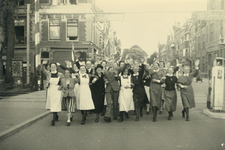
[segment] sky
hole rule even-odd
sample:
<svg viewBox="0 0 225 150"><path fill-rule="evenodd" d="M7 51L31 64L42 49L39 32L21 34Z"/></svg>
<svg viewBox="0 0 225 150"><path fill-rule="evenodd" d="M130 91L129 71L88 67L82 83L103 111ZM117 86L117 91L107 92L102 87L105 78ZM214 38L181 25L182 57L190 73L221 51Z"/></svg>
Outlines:
<svg viewBox="0 0 225 150"><path fill-rule="evenodd" d="M112 24L113 30L117 32L117 38L121 40L122 45L122 49L130 48L134 45L138 45L150 55L154 52L158 50L158 43L162 44L166 42L167 36L173 32L172 27L177 22L183 23L186 19L191 18L191 11L206 11L207 7L207 0L96 0L96 6L102 10L106 13L111 13L108 16ZM120 14L114 14L116 13L122 13Z"/></svg>

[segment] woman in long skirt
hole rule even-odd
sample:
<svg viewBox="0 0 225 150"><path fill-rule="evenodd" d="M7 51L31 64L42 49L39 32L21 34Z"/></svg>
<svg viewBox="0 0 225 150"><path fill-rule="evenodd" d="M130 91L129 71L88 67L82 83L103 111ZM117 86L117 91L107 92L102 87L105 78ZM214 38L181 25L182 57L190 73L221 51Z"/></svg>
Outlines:
<svg viewBox="0 0 225 150"><path fill-rule="evenodd" d="M179 77L178 80L178 86L180 87L180 91L182 102L184 108L182 112L182 115L184 119L185 117L185 112L186 114L186 121L190 121L189 114L189 109L195 107L194 92L191 84L192 84L193 77L196 77L198 74L198 69L197 65L195 69L191 74L190 71L190 66L184 66L183 70L184 72L184 74Z"/></svg>
<svg viewBox="0 0 225 150"><path fill-rule="evenodd" d="M134 66L133 69L134 73L131 78L131 82L132 82L131 84L133 88L133 99L135 107L136 113L136 117L135 121L139 121L139 117L143 117L143 113L142 110L143 108L146 104L147 100L147 96L145 92L143 80L144 69L144 65L142 65L141 70L139 70L139 66Z"/></svg>
<svg viewBox="0 0 225 150"><path fill-rule="evenodd" d="M80 69L79 79L80 83L79 91L78 95L79 93L79 98L77 100L77 109L81 110L82 118L81 125L84 125L86 120L87 110L91 110L95 109L89 85L90 85L90 79L91 75L86 74L86 69L84 65L82 65L81 64Z"/></svg>
<svg viewBox="0 0 225 150"><path fill-rule="evenodd" d="M53 126L55 125L55 121L58 121L58 117L57 113L60 112L61 112L61 107L62 93L59 89L59 83L60 77L64 77L63 76L62 74L58 72L57 68L57 64L55 63L51 63L50 65L51 71L49 72L43 68L43 71L45 75L46 75L49 80L49 86L47 90L47 96L46 109L53 113L53 119L51 123L52 127Z"/></svg>
<svg viewBox="0 0 225 150"><path fill-rule="evenodd" d="M104 105L105 91L105 87L104 74L102 73L102 69L103 69L102 65L99 64L95 69L95 73L96 77L91 77L92 89L92 97L94 104L95 110L94 108L94 113L96 113L96 117L95 122L99 122L99 113L102 113L103 111Z"/></svg>
<svg viewBox="0 0 225 150"><path fill-rule="evenodd" d="M171 67L169 67L167 72L168 72L166 76L165 83L166 87L165 88L165 107L168 112L169 116L168 115L168 120L171 120L173 116L173 112L176 110L177 102L177 95L175 87L175 85L177 82L177 78L174 74L174 69Z"/></svg>
<svg viewBox="0 0 225 150"><path fill-rule="evenodd" d="M162 73L159 69L159 64L155 62L153 67L154 68L150 70L151 79L150 88L150 103L152 107L153 115L153 122L156 122L157 115L157 111L161 106L161 101L162 91L161 84L165 83L164 82L164 77L163 79L164 73Z"/></svg>
<svg viewBox="0 0 225 150"><path fill-rule="evenodd" d="M131 83L131 77L129 73L127 68L123 68L125 69L121 70L120 83L121 87L120 89L119 96L118 100L119 104L120 117L118 121L118 122L122 122L123 120L123 112L128 113L128 111L133 110L134 110L133 93L132 94ZM128 114L127 115L128 117Z"/></svg>

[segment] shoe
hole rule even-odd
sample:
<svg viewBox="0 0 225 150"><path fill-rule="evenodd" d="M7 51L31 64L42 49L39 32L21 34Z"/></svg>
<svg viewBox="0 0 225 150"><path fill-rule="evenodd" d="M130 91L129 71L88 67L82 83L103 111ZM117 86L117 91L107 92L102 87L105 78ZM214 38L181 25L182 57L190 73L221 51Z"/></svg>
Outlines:
<svg viewBox="0 0 225 150"><path fill-rule="evenodd" d="M139 117L137 115L135 121L139 121Z"/></svg>
<svg viewBox="0 0 225 150"><path fill-rule="evenodd" d="M186 121L190 121L189 117L186 117Z"/></svg>
<svg viewBox="0 0 225 150"><path fill-rule="evenodd" d="M122 122L123 120L123 118L121 116L118 121L118 122Z"/></svg>
<svg viewBox="0 0 225 150"><path fill-rule="evenodd" d="M99 122L99 118L97 118L96 117L95 122Z"/></svg>
<svg viewBox="0 0 225 150"><path fill-rule="evenodd" d="M68 123L65 125L70 126L70 122L66 122Z"/></svg>
<svg viewBox="0 0 225 150"><path fill-rule="evenodd" d="M150 112L146 112L146 115L150 115Z"/></svg>
<svg viewBox="0 0 225 150"><path fill-rule="evenodd" d="M52 121L51 124L53 126L55 126L55 121Z"/></svg>
<svg viewBox="0 0 225 150"><path fill-rule="evenodd" d="M182 111L182 117L185 118L185 111Z"/></svg>
<svg viewBox="0 0 225 150"><path fill-rule="evenodd" d="M115 120L118 120L117 117L112 118Z"/></svg>
<svg viewBox="0 0 225 150"><path fill-rule="evenodd" d="M81 125L84 125L85 123L85 119L83 118L81 122Z"/></svg>
<svg viewBox="0 0 225 150"><path fill-rule="evenodd" d="M73 116L71 116L70 119L71 122L73 120Z"/></svg>
<svg viewBox="0 0 225 150"><path fill-rule="evenodd" d="M126 118L129 119L129 114L127 113L125 113Z"/></svg>
<svg viewBox="0 0 225 150"><path fill-rule="evenodd" d="M58 117L59 118L57 114L55 120L56 121L58 121Z"/></svg>
<svg viewBox="0 0 225 150"><path fill-rule="evenodd" d="M156 122L156 117L153 117L153 122Z"/></svg>
<svg viewBox="0 0 225 150"><path fill-rule="evenodd" d="M103 119L107 122L111 122L111 118L107 117L106 117Z"/></svg>
<svg viewBox="0 0 225 150"><path fill-rule="evenodd" d="M169 115L168 120L172 120L171 115L170 117Z"/></svg>
<svg viewBox="0 0 225 150"><path fill-rule="evenodd" d="M162 111L161 112L160 110L159 115L162 115Z"/></svg>

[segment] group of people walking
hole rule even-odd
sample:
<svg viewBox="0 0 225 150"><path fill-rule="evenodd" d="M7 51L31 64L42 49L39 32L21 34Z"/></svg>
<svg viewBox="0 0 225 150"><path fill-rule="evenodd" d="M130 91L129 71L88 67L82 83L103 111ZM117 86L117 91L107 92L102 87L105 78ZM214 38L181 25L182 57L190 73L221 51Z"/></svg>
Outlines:
<svg viewBox="0 0 225 150"><path fill-rule="evenodd" d="M128 112L133 110L136 116L135 121L139 121L140 118L143 117L143 107L147 110L146 114L149 115L151 110L153 115L153 122L157 122L157 112L162 113L162 108L164 104L168 114L168 120L172 120L173 113L176 109L177 101L177 90L180 91L183 107L182 116L188 121L190 120L189 115L189 109L195 106L194 94L192 84L193 77L198 76L198 69L197 65L193 70L189 65L172 66L168 63L160 62L156 61L152 64L142 63L137 62L131 65L121 61L117 64L116 62L108 61L108 62L104 60L98 63L92 64L91 61L87 61L85 65L80 64L79 61L73 62L72 68L65 67L58 63L51 63L48 70L43 66L43 71L47 78L46 86L47 88L47 98L46 109L49 109L53 114L53 119L50 125L54 126L56 121L58 121L58 113L65 109L67 112L67 126L70 126L73 116L72 114L76 112L76 110L80 110L82 115L81 125L85 124L87 113L89 111L93 111L96 115L95 122L99 122L100 114L103 114L105 122L111 122L112 118L121 122L124 120L124 115L129 118ZM64 70L64 74L58 72L58 67L60 67Z"/></svg>

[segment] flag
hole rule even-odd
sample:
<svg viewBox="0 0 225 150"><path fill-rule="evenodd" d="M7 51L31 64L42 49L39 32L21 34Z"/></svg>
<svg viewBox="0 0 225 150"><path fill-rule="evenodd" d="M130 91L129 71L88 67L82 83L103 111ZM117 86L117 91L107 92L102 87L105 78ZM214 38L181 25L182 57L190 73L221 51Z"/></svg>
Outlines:
<svg viewBox="0 0 225 150"><path fill-rule="evenodd" d="M72 60L74 63L74 55L73 50L74 52L74 46L72 41L72 51L71 49Z"/></svg>

